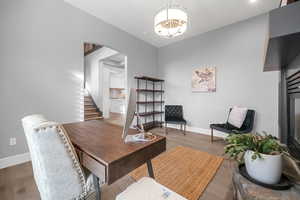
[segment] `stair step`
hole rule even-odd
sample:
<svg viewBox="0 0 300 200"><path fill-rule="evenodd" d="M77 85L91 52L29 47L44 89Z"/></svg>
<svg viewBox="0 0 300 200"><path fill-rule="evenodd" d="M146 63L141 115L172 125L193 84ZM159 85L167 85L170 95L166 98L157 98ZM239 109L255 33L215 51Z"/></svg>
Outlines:
<svg viewBox="0 0 300 200"><path fill-rule="evenodd" d="M93 104L84 104L84 106L96 106Z"/></svg>
<svg viewBox="0 0 300 200"><path fill-rule="evenodd" d="M84 108L85 113L87 111L96 111L98 110L94 107L92 108Z"/></svg>
<svg viewBox="0 0 300 200"><path fill-rule="evenodd" d="M84 115L87 116L96 115L100 116L101 114L98 112L85 112Z"/></svg>
<svg viewBox="0 0 300 200"><path fill-rule="evenodd" d="M93 117L85 118L85 121L94 120L99 120L104 118L102 117L98 116L100 117Z"/></svg>
<svg viewBox="0 0 300 200"><path fill-rule="evenodd" d="M84 109L86 111L91 111L92 110L97 111L97 107L93 106L85 106Z"/></svg>
<svg viewBox="0 0 300 200"><path fill-rule="evenodd" d="M97 115L86 115L85 114L84 119L88 119L93 118L101 117L103 116Z"/></svg>
<svg viewBox="0 0 300 200"><path fill-rule="evenodd" d="M99 114L99 112L95 111L86 111L83 113L88 114Z"/></svg>

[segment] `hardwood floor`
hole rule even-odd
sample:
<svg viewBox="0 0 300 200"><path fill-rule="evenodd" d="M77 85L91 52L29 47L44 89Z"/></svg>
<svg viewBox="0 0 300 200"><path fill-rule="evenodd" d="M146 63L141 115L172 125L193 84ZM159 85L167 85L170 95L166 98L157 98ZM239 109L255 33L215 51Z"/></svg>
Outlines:
<svg viewBox="0 0 300 200"><path fill-rule="evenodd" d="M29 162L22 164L0 170L0 199L3 200L34 200L39 199L39 196L37 188L34 181L32 171L32 167L30 162Z"/></svg>
<svg viewBox="0 0 300 200"><path fill-rule="evenodd" d="M16 166L3 169L0 170L0 200L35 200L40 198L33 178L31 163L30 162L22 164ZM179 145L186 146L220 156L223 154L224 142L221 140L217 140L212 145L210 142L210 137L204 135L187 132L185 137L179 130L169 129L169 133L167 136L167 150ZM199 199L202 200L227 200L232 199L232 185L231 187L232 172L235 165L232 161L225 160L216 175L203 194ZM134 182L130 176L126 176L109 186L105 185L102 189L102 200L114 200L117 194L124 190L129 185ZM159 128L152 130L153 133L164 135L164 129Z"/></svg>

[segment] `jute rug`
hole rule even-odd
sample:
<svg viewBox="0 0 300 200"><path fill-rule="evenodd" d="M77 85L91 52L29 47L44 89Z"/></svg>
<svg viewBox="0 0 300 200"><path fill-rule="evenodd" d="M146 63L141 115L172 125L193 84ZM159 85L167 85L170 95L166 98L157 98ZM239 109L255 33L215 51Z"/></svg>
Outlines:
<svg viewBox="0 0 300 200"><path fill-rule="evenodd" d="M209 183L213 178L223 161L223 157L215 156L210 154L186 147L179 146L174 148L167 152L160 155L154 159L152 161L155 179L156 181L172 190L186 198L190 200L197 200L202 194ZM143 177L148 175L146 164L134 170L130 175L136 180L138 180Z"/></svg>

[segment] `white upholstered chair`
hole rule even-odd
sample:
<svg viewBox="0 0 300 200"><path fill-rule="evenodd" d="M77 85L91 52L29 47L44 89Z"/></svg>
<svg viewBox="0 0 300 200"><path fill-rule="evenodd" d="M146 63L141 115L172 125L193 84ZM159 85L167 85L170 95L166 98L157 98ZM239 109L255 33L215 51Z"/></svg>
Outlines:
<svg viewBox="0 0 300 200"><path fill-rule="evenodd" d="M22 122L29 148L30 152L35 180L42 200L61 200L94 199L95 197L91 176L87 180L79 162L76 153L68 136L62 126L55 122L51 122L41 115L30 115L22 119Z"/></svg>
<svg viewBox="0 0 300 200"><path fill-rule="evenodd" d="M129 186L126 190L119 194L116 198L116 200L188 200L173 191L158 183L153 179L148 177L143 177L138 181Z"/></svg>

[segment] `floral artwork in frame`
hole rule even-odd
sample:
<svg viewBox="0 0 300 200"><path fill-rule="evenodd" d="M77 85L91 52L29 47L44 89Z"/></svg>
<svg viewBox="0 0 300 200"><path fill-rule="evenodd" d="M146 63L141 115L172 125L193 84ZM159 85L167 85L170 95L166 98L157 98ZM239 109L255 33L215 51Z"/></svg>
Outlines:
<svg viewBox="0 0 300 200"><path fill-rule="evenodd" d="M192 79L192 92L216 92L216 67L202 67L193 70Z"/></svg>

